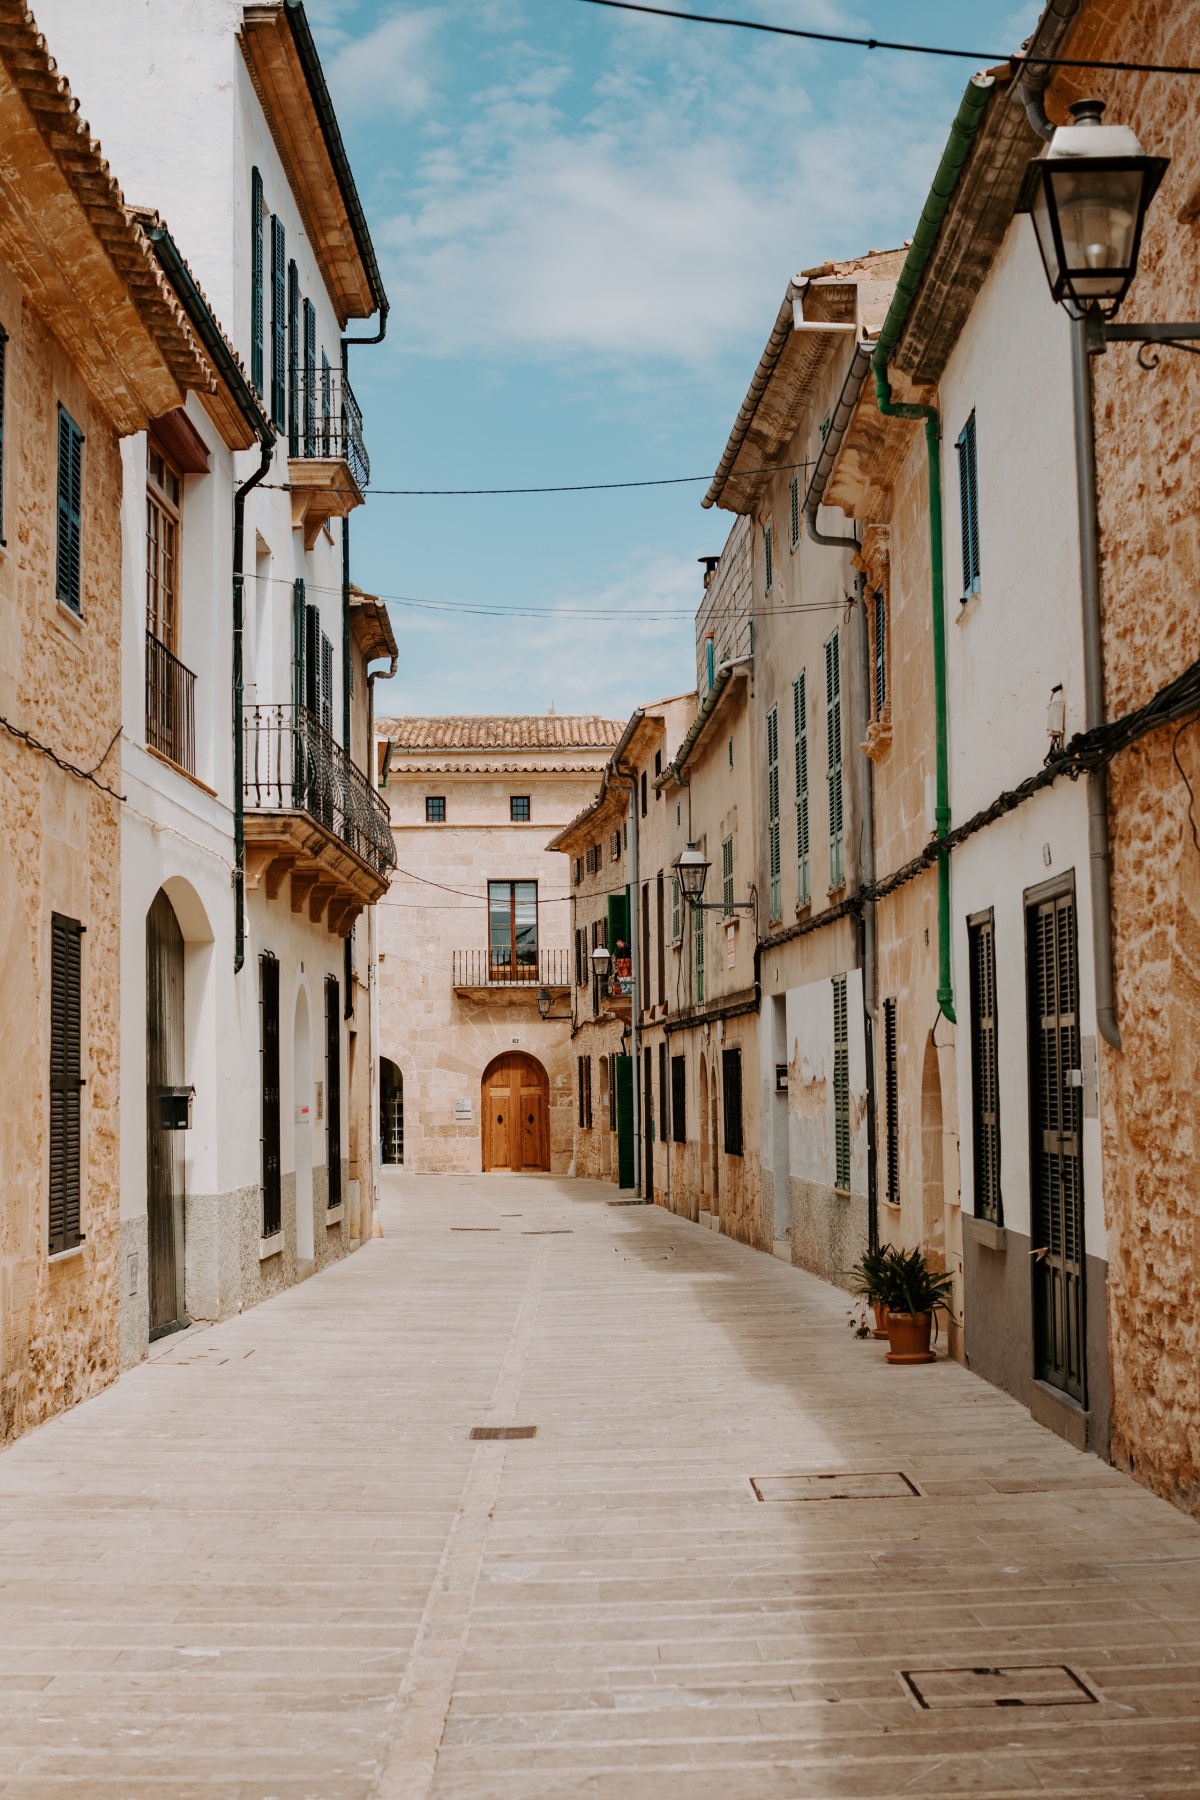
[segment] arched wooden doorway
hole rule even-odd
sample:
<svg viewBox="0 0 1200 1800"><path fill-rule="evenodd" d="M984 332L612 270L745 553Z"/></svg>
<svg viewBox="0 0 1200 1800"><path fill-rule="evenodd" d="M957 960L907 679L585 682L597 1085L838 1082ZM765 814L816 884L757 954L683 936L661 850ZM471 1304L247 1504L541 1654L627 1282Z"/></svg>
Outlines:
<svg viewBox="0 0 1200 1800"><path fill-rule="evenodd" d="M380 1058L380 1125L381 1159L384 1164L404 1165L404 1101L403 1076L399 1067L387 1058Z"/></svg>
<svg viewBox="0 0 1200 1800"><path fill-rule="evenodd" d="M534 1057L515 1051L498 1056L485 1070L482 1082L482 1165L484 1170L550 1170L549 1141L549 1081L545 1069Z"/></svg>

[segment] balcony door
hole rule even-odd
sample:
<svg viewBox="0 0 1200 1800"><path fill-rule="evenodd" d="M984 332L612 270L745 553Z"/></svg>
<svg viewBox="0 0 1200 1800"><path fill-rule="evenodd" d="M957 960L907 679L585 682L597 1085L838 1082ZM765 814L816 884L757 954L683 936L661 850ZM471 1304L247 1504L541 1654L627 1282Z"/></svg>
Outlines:
<svg viewBox="0 0 1200 1800"><path fill-rule="evenodd" d="M488 881L489 934L489 980L493 982L538 982L537 881Z"/></svg>
<svg viewBox="0 0 1200 1800"><path fill-rule="evenodd" d="M484 1171L499 1170L550 1170L549 1143L549 1081L544 1067L534 1058L518 1051L498 1056L486 1069L482 1084L482 1164Z"/></svg>

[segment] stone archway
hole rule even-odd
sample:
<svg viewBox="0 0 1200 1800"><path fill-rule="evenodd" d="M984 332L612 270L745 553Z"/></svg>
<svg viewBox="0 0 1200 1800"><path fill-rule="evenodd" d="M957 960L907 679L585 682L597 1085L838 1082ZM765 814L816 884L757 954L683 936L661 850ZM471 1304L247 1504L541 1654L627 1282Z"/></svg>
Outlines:
<svg viewBox="0 0 1200 1800"><path fill-rule="evenodd" d="M402 1071L393 1061L380 1057L380 1103L379 1135L381 1147L381 1160L383 1164L404 1165L404 1087Z"/></svg>
<svg viewBox="0 0 1200 1800"><path fill-rule="evenodd" d="M485 1170L530 1170L549 1171L549 1078L542 1064L526 1053L515 1051L496 1056L483 1073L481 1102L482 1166Z"/></svg>

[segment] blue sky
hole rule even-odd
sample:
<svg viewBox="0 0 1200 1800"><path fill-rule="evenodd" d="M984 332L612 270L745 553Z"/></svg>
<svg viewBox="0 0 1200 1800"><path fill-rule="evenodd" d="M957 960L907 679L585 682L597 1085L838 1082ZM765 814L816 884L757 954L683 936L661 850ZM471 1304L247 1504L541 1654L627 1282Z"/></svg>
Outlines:
<svg viewBox="0 0 1200 1800"><path fill-rule="evenodd" d="M710 474L719 456L791 275L800 268L909 238L972 63L823 46L625 14L564 0L464 0L405 6L390 0L308 0L393 307L385 345L352 353L351 375L366 416L374 489L509 486ZM702 483L624 493L473 499L372 498L352 519L354 578L371 592L495 610L494 615L393 605L401 672L377 697L381 712L594 711L624 718L638 702L686 688L692 678L691 617L701 592L696 557L721 550L731 518L701 509ZM706 9L821 29L1002 52L1021 43L1041 8L1034 4L807 0L725 0ZM519 617L519 610L559 609L561 617Z"/></svg>

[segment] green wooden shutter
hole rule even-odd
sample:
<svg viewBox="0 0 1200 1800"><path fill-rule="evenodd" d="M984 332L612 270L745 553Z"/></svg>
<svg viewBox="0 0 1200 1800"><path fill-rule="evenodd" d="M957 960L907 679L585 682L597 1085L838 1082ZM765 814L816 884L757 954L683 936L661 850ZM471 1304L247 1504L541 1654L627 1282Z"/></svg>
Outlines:
<svg viewBox="0 0 1200 1800"><path fill-rule="evenodd" d="M768 524L764 529L765 592L771 594L774 584L774 567L773 528Z"/></svg>
<svg viewBox="0 0 1200 1800"><path fill-rule="evenodd" d="M304 453L306 457L315 457L317 453L316 444L316 325L315 310L311 301L306 298L303 303L304 404Z"/></svg>
<svg viewBox="0 0 1200 1800"><path fill-rule="evenodd" d="M633 1075L632 1056L619 1054L612 1059L615 1075L616 1123L618 1142L618 1182L620 1188L631 1189L634 1184L634 1128L633 1105Z"/></svg>
<svg viewBox="0 0 1200 1800"><path fill-rule="evenodd" d="M779 773L778 712L776 707L772 707L767 715L769 864L770 886L770 917L773 921L781 916L780 786Z"/></svg>
<svg viewBox="0 0 1200 1800"><path fill-rule="evenodd" d="M695 1000L697 1004L702 1004L705 998L705 955L704 932L704 914L701 906L694 907L695 953Z"/></svg>
<svg viewBox="0 0 1200 1800"><path fill-rule="evenodd" d="M83 928L79 921L56 914L51 914L49 1190L48 1254L55 1255L81 1242L80 1221L81 1157L81 1034L81 939Z"/></svg>
<svg viewBox="0 0 1200 1800"><path fill-rule="evenodd" d="M286 420L286 272L285 231L282 221L272 214L271 226L272 329L271 334L271 418L276 428L282 430Z"/></svg>
<svg viewBox="0 0 1200 1800"><path fill-rule="evenodd" d="M833 1008L834 1080L836 1187L843 1190L850 1188L850 1131L847 979L844 974L832 978Z"/></svg>
<svg viewBox="0 0 1200 1800"><path fill-rule="evenodd" d="M798 905L803 906L810 901L809 783L808 771L806 672L802 671L793 683L793 710L794 716L798 883Z"/></svg>
<svg viewBox="0 0 1200 1800"><path fill-rule="evenodd" d="M875 665L875 696L876 718L881 718L887 699L886 632L886 602L882 590L878 590L874 597Z"/></svg>
<svg viewBox="0 0 1200 1800"><path fill-rule="evenodd" d="M840 674L840 636L836 630L825 643L827 720L827 756L829 801L830 889L838 887L844 878L844 811Z"/></svg>
<svg viewBox="0 0 1200 1800"><path fill-rule="evenodd" d="M263 225L264 201L262 177L256 166L252 171L251 227L251 379L256 392L261 396L263 392L264 377L263 333L264 329L264 248Z"/></svg>
<svg viewBox="0 0 1200 1800"><path fill-rule="evenodd" d="M81 533L83 433L60 404L58 410L57 552L56 594L75 614L81 614Z"/></svg>
<svg viewBox="0 0 1200 1800"><path fill-rule="evenodd" d="M280 1017L279 963L270 952L262 952L259 958L260 984L260 1053L261 1117L260 1131L262 1210L262 1237L270 1237L280 1231L282 1222L281 1187Z"/></svg>
<svg viewBox="0 0 1200 1800"><path fill-rule="evenodd" d="M739 1156L743 1155L742 1074L740 1048L727 1048L722 1051L723 1147L726 1155Z"/></svg>
<svg viewBox="0 0 1200 1800"><path fill-rule="evenodd" d="M731 835L722 841L722 886L723 904L726 917L733 913L734 893L734 873L733 840Z"/></svg>
<svg viewBox="0 0 1200 1800"><path fill-rule="evenodd" d="M980 589L980 559L975 415L973 411L957 441L960 495L960 522L963 572L962 595L965 600Z"/></svg>
<svg viewBox="0 0 1200 1800"><path fill-rule="evenodd" d="M325 976L326 1018L326 1133L328 1185L327 1208L333 1209L342 1203L341 1115L340 995L339 982L335 976Z"/></svg>
<svg viewBox="0 0 1200 1800"><path fill-rule="evenodd" d="M971 1025L973 1168L974 1175L974 1215L1002 1225L1003 1219L1000 1180L1000 1109L997 1052L997 1006L994 925L991 913L968 924Z"/></svg>
<svg viewBox="0 0 1200 1800"><path fill-rule="evenodd" d="M287 289L287 426L290 456L299 456L299 300L298 271L295 260L288 263Z"/></svg>
<svg viewBox="0 0 1200 1800"><path fill-rule="evenodd" d="M899 1166L899 1102L898 1047L896 1001L891 998L883 1001L884 1023L886 1138L886 1197L889 1204L900 1205Z"/></svg>
<svg viewBox="0 0 1200 1800"><path fill-rule="evenodd" d="M793 475L790 485L790 507L791 545L794 551L798 546L800 535L800 513L799 480L798 475Z"/></svg>

